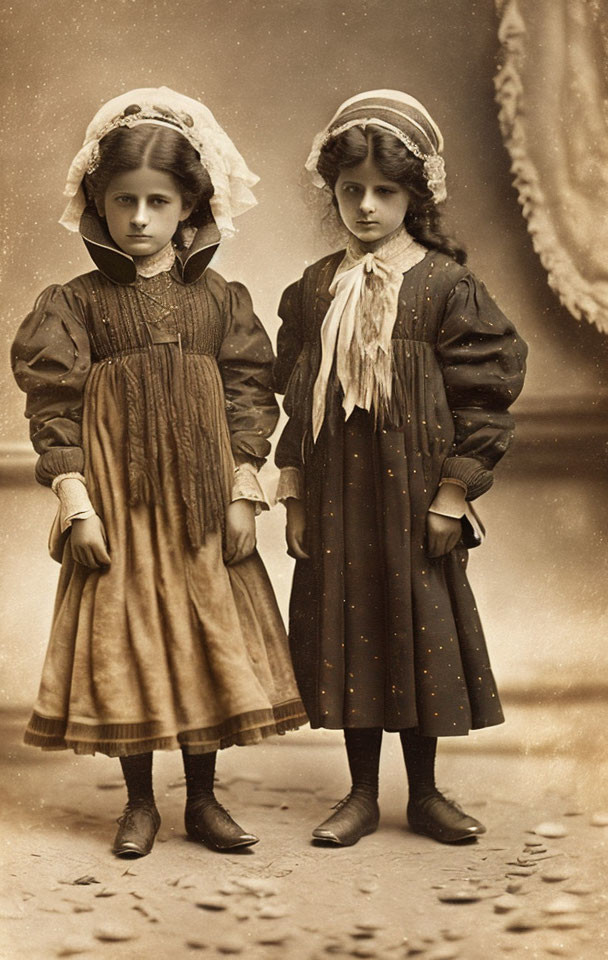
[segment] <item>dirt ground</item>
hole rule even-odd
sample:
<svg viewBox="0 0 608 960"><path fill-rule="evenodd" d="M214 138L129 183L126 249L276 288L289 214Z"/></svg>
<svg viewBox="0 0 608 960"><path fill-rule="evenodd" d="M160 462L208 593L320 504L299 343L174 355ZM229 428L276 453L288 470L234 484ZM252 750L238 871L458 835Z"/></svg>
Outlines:
<svg viewBox="0 0 608 960"><path fill-rule="evenodd" d="M448 847L408 832L405 818L406 788L397 736L386 735L381 769L380 830L348 850L313 846L309 832L348 789L341 734L305 730L250 748L231 748L218 759L218 796L241 824L261 837L260 844L239 854L220 855L186 839L183 828L184 785L179 755L170 752L155 757L155 788L163 823L151 856L133 862L115 859L109 849L125 797L117 761L100 756L77 758L67 753L44 754L20 744L24 714L6 714L2 719L4 819L2 838L5 887L0 902L0 957L4 960L51 960L56 957L82 957L86 960L172 960L234 956L257 960L329 960L333 957L438 960L492 960L496 957L590 960L608 957L608 821L607 706L566 702L550 707L510 707L506 726L441 743L437 783L489 826L487 835L474 843ZM562 836L544 837L541 824L551 823Z"/></svg>

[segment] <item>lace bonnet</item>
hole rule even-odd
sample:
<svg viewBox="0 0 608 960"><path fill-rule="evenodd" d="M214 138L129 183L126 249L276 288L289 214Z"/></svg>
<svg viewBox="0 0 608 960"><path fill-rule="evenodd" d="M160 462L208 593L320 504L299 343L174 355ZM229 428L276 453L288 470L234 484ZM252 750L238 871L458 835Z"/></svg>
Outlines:
<svg viewBox="0 0 608 960"><path fill-rule="evenodd" d="M198 101L176 92L167 87L133 89L109 101L100 108L87 128L83 145L70 166L64 193L69 201L59 222L70 231L78 231L86 203L83 182L85 174L94 171L99 162L99 142L109 132L121 126L132 127L139 124L150 123L177 129L197 151L214 187L214 194L210 201L211 211L222 239L235 233L233 219L257 203L250 189L260 179L249 170L243 158L208 108Z"/></svg>
<svg viewBox="0 0 608 960"><path fill-rule="evenodd" d="M423 161L424 174L436 205L447 197L445 167L441 153L443 149L443 138L437 125L423 105L413 97L397 90L375 90L361 93L347 100L340 106L328 125L314 139L311 151L305 165L316 187L327 186L318 172L317 166L321 151L328 141L355 126L365 129L369 125L379 126L387 130L404 144L410 152Z"/></svg>

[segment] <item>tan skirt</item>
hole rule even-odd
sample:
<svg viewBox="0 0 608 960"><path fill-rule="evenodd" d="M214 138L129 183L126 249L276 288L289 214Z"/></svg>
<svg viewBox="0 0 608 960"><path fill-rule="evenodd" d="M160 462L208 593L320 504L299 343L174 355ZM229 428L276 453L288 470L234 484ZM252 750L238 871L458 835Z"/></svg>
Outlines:
<svg viewBox="0 0 608 960"><path fill-rule="evenodd" d="M114 757L181 747L192 753L204 753L234 744L250 744L308 722L292 671L285 632L268 576L257 552L232 568L223 565L221 532L209 533L200 549L188 546L183 506L173 477L171 438L160 436L163 494L162 503L128 505L127 447L120 369L109 363L94 370L87 384L83 428L87 479L92 501L106 528L112 564L101 571L90 570L72 561L69 538L65 545L51 634L38 697L24 742L49 749L71 748L77 753L103 753Z"/></svg>

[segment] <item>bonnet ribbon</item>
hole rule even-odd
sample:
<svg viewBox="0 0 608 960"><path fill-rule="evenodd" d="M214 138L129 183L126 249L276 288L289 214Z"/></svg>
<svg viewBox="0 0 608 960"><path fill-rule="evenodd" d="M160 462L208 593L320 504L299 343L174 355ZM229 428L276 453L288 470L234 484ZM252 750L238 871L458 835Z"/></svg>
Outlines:
<svg viewBox="0 0 608 960"><path fill-rule="evenodd" d="M376 412L390 403L392 388L392 334L397 315L399 293L404 273L423 259L428 250L403 231L372 252L363 250L354 238L350 241L343 259L329 288L333 299L321 326L321 343L322 353L320 367L313 389L312 418L313 442L317 441L325 416L327 388L335 356L337 377L342 388L345 419L349 418L355 406Z"/></svg>

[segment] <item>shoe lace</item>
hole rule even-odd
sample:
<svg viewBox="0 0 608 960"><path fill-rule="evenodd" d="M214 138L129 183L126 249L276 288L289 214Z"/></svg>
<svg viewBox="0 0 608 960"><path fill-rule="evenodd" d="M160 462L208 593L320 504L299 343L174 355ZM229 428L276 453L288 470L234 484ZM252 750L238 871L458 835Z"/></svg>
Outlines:
<svg viewBox="0 0 608 960"><path fill-rule="evenodd" d="M447 796L437 789L435 789L432 793L420 800L420 805L429 808L433 806L438 802L443 803L464 816L466 816L466 814L462 807L454 800Z"/></svg>
<svg viewBox="0 0 608 960"><path fill-rule="evenodd" d="M227 818L232 820L229 810L220 803L212 793L210 796L205 795L194 800L188 801L188 806L195 812L201 812L211 806L217 810Z"/></svg>
<svg viewBox="0 0 608 960"><path fill-rule="evenodd" d="M131 826L136 811L144 810L152 815L155 809L155 805L152 801L143 800L141 801L128 802L121 815L116 821L119 826Z"/></svg>
<svg viewBox="0 0 608 960"><path fill-rule="evenodd" d="M363 801L376 800L377 796L371 787L368 789L363 786L353 786L348 794L330 808L337 811L341 809L352 800L361 800Z"/></svg>

